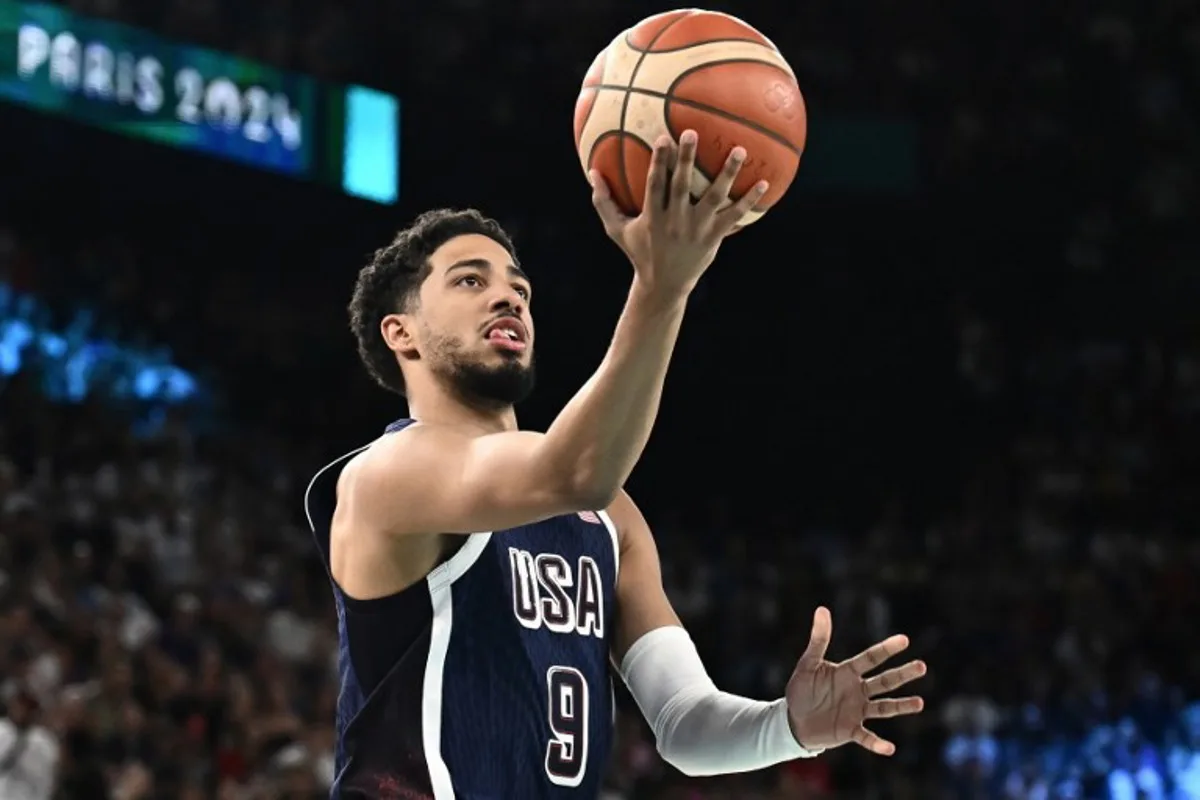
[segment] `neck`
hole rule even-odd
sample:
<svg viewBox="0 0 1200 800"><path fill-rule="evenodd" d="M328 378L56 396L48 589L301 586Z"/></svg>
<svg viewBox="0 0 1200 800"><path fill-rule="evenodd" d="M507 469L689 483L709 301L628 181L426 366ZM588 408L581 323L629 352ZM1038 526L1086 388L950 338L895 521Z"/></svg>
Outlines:
<svg viewBox="0 0 1200 800"><path fill-rule="evenodd" d="M409 386L408 404L410 417L423 423L469 429L484 434L518 430L515 408L510 405L496 406L480 403L472 403L438 384L429 381L429 385Z"/></svg>

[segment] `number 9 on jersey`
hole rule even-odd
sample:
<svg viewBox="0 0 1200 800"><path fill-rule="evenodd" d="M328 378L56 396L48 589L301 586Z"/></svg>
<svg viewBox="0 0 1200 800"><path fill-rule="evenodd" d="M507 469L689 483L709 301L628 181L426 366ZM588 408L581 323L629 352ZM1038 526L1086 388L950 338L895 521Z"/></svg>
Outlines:
<svg viewBox="0 0 1200 800"><path fill-rule="evenodd" d="M545 768L550 781L557 786L578 787L582 781L588 764L588 716L589 702L587 682L582 673L572 667L554 666L547 671L549 725L552 736L547 746Z"/></svg>

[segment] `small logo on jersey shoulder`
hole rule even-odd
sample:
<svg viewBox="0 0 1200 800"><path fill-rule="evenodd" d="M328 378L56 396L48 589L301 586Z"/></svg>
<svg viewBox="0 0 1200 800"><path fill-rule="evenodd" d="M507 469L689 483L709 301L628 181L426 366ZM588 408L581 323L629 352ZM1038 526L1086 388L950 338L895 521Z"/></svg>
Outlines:
<svg viewBox="0 0 1200 800"><path fill-rule="evenodd" d="M576 513L578 517L585 522L598 525L602 524L602 520L596 512L590 511L581 511Z"/></svg>

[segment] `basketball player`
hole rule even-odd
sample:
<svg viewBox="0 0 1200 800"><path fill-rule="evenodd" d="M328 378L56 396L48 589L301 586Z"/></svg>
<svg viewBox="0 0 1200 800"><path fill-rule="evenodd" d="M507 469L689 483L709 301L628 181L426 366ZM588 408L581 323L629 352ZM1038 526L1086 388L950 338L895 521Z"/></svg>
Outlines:
<svg viewBox="0 0 1200 800"><path fill-rule="evenodd" d="M761 702L723 693L714 686L662 588L658 557L648 524L622 488L647 441L690 293L739 219L766 191L761 184L730 208L721 207L746 153L737 147L706 195L694 204L688 197L697 136L687 131L676 148L668 138L655 144L643 212L636 219L621 216L600 176L591 175L594 202L608 233L633 262L634 279L606 357L545 433L519 431L513 406L533 388L535 331L530 311L531 286L503 229L474 211L425 213L361 270L350 309L361 357L376 381L407 398L411 417L391 424L381 438L322 469L307 489L306 509L334 585L341 645L336 797L531 800L597 796L613 738L610 658L653 729L661 756L686 774L705 775L755 770L854 741L877 754L890 755L895 747L862 727L865 720L920 712L921 698L877 699L925 673L918 661L869 678L863 676L909 644L897 635L840 664L823 660L832 627L828 610L817 610L810 642L779 701Z"/></svg>

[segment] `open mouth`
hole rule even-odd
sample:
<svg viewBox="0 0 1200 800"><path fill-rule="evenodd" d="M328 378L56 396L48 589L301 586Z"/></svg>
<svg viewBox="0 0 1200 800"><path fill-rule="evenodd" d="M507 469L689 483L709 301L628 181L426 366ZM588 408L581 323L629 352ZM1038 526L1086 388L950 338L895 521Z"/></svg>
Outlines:
<svg viewBox="0 0 1200 800"><path fill-rule="evenodd" d="M517 319L510 317L500 319L488 326L484 332L484 336L491 344L499 349L511 352L523 352L527 346L527 333L523 324Z"/></svg>

